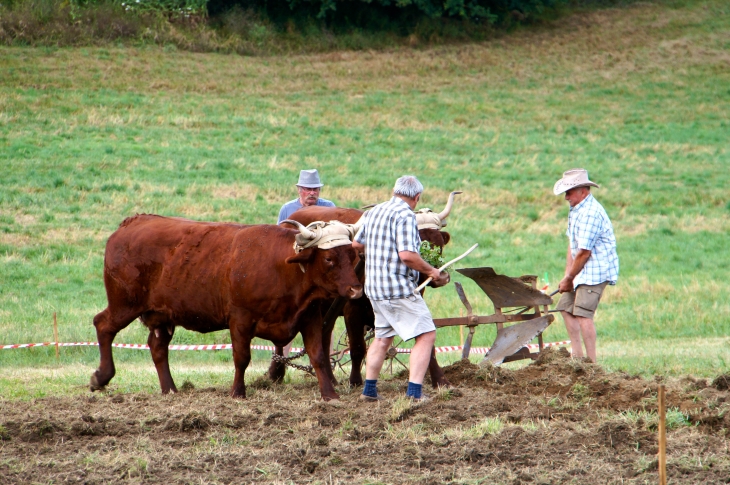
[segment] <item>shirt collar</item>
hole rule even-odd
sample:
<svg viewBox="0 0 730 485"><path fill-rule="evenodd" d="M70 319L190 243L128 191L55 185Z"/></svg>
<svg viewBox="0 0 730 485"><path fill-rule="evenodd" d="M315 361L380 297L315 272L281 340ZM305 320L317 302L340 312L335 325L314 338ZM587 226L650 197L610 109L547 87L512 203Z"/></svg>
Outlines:
<svg viewBox="0 0 730 485"><path fill-rule="evenodd" d="M410 206L404 201L401 198L394 196L391 199L391 203L398 205L401 205L410 210Z"/></svg>
<svg viewBox="0 0 730 485"><path fill-rule="evenodd" d="M589 204L589 200L593 198L592 194L588 193L590 194L578 204L575 206L570 208L570 211L577 211Z"/></svg>

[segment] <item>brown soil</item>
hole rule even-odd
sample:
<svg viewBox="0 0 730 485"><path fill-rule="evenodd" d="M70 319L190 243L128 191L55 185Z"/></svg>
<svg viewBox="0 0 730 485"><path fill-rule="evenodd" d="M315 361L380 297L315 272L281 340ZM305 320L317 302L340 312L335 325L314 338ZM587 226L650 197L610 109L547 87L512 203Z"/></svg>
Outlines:
<svg viewBox="0 0 730 485"><path fill-rule="evenodd" d="M380 391L387 399L377 404L358 402L358 390L340 389L342 400L334 405L320 401L315 380L277 386L259 380L250 386L248 400L232 400L224 388L197 389L187 382L180 394L171 396L139 394L95 394L82 397L46 398L28 402L0 401L0 483L101 483L121 481L136 483L418 483L422 485L448 483L544 484L571 483L657 483L656 393L661 380L648 381L635 376L605 373L601 367L569 358L564 350L550 350L534 363L516 371L499 368L481 368L464 360L444 369L455 389L432 392L432 400L416 404L400 399L407 381L401 376L379 382ZM727 375L710 381L687 378L665 382L668 407L683 412L689 421L668 430L668 483L730 483L730 405ZM503 429L486 431L485 418L499 418Z"/></svg>

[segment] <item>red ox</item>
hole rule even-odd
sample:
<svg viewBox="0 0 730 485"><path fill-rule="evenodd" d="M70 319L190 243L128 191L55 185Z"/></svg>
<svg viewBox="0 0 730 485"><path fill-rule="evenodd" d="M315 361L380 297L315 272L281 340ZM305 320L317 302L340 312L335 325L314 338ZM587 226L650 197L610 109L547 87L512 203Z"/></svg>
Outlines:
<svg viewBox="0 0 730 485"><path fill-rule="evenodd" d="M168 364L168 347L176 326L204 333L230 329L235 373L231 393L233 397L245 398L244 374L251 358L250 344L253 337L262 337L282 347L300 333L317 376L322 397L326 400L339 398L333 387L327 352L323 349L322 316L333 297L358 298L362 295L362 286L353 269L357 256L347 236L340 238L339 245L325 250L316 246L301 249L322 235L304 228L293 230L273 225L246 225L198 222L152 215L137 215L125 220L107 242L104 264L104 279L109 306L94 318L100 351L100 365L91 378L91 391L103 388L115 375L111 344L117 333L138 317L149 330L148 342L163 393L177 392ZM293 250L296 239L300 253Z"/></svg>
<svg viewBox="0 0 730 485"><path fill-rule="evenodd" d="M351 361L351 373L349 379L350 384L354 386L362 385L363 381L360 368L367 351L364 335L366 327L374 328L374 314L369 299L363 295L363 298L348 301L342 311L348 336ZM450 240L450 234L439 229L446 225L445 219L449 214L453 204L454 196L461 192L453 192L450 196L446 207L441 213L421 212L417 213L417 219L419 226L419 233L422 241L428 241L432 244L442 249ZM308 224L314 221L338 221L348 224L356 224L363 214L362 210L347 208L331 208L316 206L310 206L301 209L292 214L290 218L302 224ZM450 385L436 359L435 350L433 348L429 365L429 370L433 387ZM272 362L269 371L269 377L274 381L281 380L285 372L284 366L277 362ZM325 348L329 348L330 335L325 335ZM282 356L282 348L277 346L277 354ZM421 283L426 279L422 274Z"/></svg>

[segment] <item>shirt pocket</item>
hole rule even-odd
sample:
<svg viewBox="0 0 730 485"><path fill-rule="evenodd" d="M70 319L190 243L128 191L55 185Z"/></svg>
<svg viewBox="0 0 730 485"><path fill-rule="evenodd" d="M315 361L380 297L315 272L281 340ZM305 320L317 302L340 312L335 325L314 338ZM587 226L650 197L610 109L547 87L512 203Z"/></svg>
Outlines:
<svg viewBox="0 0 730 485"><path fill-rule="evenodd" d="M590 288L584 291L580 291L576 293L575 306L591 311L595 311L598 305L602 295L602 289Z"/></svg>

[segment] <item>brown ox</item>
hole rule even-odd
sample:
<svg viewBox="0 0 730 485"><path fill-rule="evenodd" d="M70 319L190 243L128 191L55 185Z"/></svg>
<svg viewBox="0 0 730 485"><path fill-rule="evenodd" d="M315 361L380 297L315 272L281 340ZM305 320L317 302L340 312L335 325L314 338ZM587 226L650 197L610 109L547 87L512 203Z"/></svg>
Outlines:
<svg viewBox="0 0 730 485"><path fill-rule="evenodd" d="M354 386L362 385L361 365L366 354L367 349L364 335L366 327L374 328L374 314L369 299L365 296L356 300L351 300L346 303L342 311L349 341L349 348L351 360L351 371L349 379L350 384ZM300 209L291 215L290 219L306 225L314 221L331 221L335 220L348 224L354 224L358 222L364 211L350 208L332 208L316 206L311 206ZM419 233L422 241L428 241L432 244L442 249L450 240L450 234L434 227L442 227L451 210L453 204L454 196L461 192L455 192L450 195L446 208L439 214L417 214L419 225ZM429 371L433 387L442 387L451 385L437 361L434 348L429 363ZM274 381L281 380L285 373L285 367L277 362L272 362L269 371L269 377ZM329 348L330 335L325 335L325 348ZM281 356L283 352L281 347L277 346L276 353ZM427 279L422 274L420 283ZM433 225L434 217L438 223Z"/></svg>
<svg viewBox="0 0 730 485"><path fill-rule="evenodd" d="M163 393L177 392L168 364L168 347L176 326L204 333L230 329L235 373L231 393L233 397L245 398L244 373L251 359L250 344L253 337L262 337L282 347L300 332L318 379L321 395L326 400L339 398L331 383L328 353L323 349L322 316L327 304L335 297L358 298L363 292L353 268L357 255L350 243L329 249L309 248L295 254L293 247L303 237L313 239L313 233L271 225L248 226L235 224L198 222L152 215L138 215L125 220L107 242L104 264L104 279L109 306L94 318L100 351L100 365L91 378L91 391L103 388L115 374L111 344L116 334L138 317L149 330L148 342Z"/></svg>

